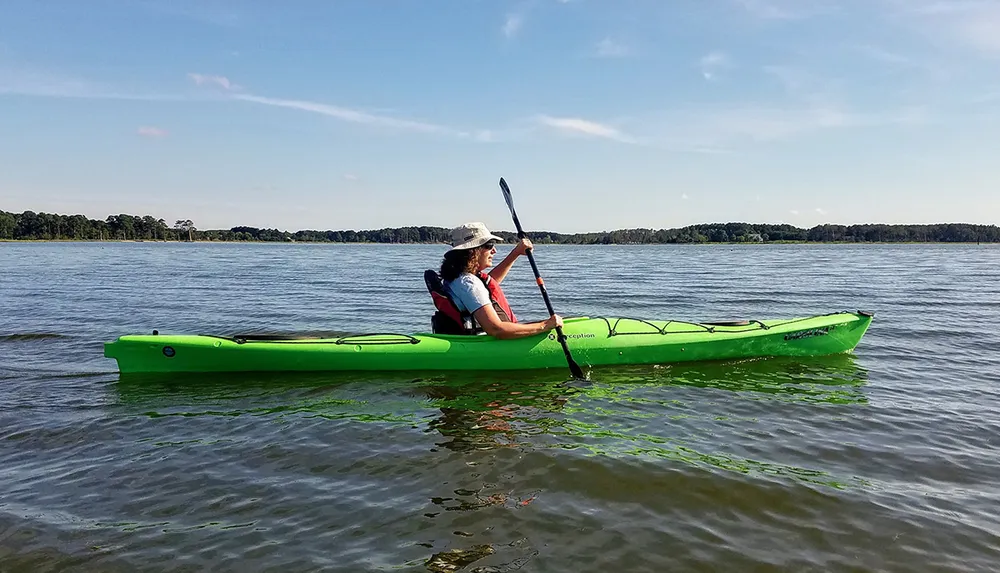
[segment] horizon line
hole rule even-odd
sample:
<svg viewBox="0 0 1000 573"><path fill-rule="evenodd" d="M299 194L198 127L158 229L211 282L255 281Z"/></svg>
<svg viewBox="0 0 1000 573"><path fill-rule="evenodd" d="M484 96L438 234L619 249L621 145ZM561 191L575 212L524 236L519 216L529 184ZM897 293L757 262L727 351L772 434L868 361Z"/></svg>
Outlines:
<svg viewBox="0 0 1000 573"><path fill-rule="evenodd" d="M692 227L707 226L741 225L760 226L786 226L806 230L827 226L835 226L848 227L881 225L891 227L915 226L958 225L981 227L997 227L1000 223L975 223L959 221L942 221L930 223L888 223L880 222L846 223L827 222L808 226L801 226L786 222L752 222L744 220L723 222L718 221L694 223L679 226L667 227L636 226L590 231L567 232L544 229L525 231L527 233L553 233L561 235L582 235L608 233L619 231L661 231L680 230ZM296 230L284 229L273 226L260 226L239 224L227 227L195 229L201 232L218 231L229 231L236 228L249 228L261 230L273 230L290 233L309 232L329 232L394 230L412 228L421 228L450 230L454 228L440 225L416 224L393 226L345 228L337 229L300 228ZM66 214L41 211L26 210L19 213L0 209L0 214L6 213L17 216L30 212L37 215L51 215L63 217L82 216L91 221L107 222L108 218L126 215L139 219L150 217L158 222L162 221L170 227L165 218L147 214L139 215L128 213L111 213L103 219L93 219L81 213ZM493 229L492 232L505 233L516 235L516 230L499 230Z"/></svg>

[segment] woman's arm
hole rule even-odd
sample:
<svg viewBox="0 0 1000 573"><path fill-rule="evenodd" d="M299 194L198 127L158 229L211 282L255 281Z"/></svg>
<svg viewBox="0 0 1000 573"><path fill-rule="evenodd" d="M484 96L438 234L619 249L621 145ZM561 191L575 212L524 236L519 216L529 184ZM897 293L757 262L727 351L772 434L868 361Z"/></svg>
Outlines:
<svg viewBox="0 0 1000 573"><path fill-rule="evenodd" d="M504 259L491 270L489 274L493 279L499 283L504 279L515 260L533 246L529 239L523 237L519 242Z"/></svg>
<svg viewBox="0 0 1000 573"><path fill-rule="evenodd" d="M516 323L501 321L492 304L481 307L472 314L488 335L501 339L510 339L530 336L547 332L563 325L562 317L554 314L544 321L529 323Z"/></svg>

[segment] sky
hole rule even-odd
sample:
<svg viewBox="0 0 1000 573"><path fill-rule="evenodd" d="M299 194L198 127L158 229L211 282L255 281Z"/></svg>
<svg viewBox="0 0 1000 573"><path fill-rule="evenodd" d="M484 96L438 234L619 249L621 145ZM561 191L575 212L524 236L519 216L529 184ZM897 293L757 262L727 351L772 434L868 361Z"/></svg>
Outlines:
<svg viewBox="0 0 1000 573"><path fill-rule="evenodd" d="M476 220L498 230L514 229L497 181L508 181L524 228L570 233L642 227L657 229L712 222L789 223L803 228L825 223L1000 223L1000 0L410 0L5 0L0 3L0 210L80 214L99 219L118 213L191 220L202 230L245 225L291 230L364 229L418 225L449 227Z"/></svg>

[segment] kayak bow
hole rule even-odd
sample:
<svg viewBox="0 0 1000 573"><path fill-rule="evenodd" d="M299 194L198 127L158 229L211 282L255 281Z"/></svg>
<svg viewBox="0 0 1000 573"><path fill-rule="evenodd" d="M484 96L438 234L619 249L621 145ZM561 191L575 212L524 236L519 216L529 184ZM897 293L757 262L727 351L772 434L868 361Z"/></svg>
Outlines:
<svg viewBox="0 0 1000 573"><path fill-rule="evenodd" d="M116 359L120 373L165 372L355 371L443 370L522 370L566 367L566 356L554 332L503 341L487 335L393 334L358 334L335 337L240 335L228 337L209 335L162 335L155 333L151 335L125 335L104 345L104 357ZM848 352L854 349L872 322L873 313L860 311L834 313L803 318L707 323L644 320L631 318L577 317L564 319L564 333L580 366L666 363L782 356L820 356Z"/></svg>

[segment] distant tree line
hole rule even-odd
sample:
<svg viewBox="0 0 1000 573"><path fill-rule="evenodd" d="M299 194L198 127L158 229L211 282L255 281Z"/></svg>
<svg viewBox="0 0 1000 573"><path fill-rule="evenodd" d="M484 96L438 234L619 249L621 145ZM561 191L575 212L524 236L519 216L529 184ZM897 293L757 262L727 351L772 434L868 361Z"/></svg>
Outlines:
<svg viewBox="0 0 1000 573"><path fill-rule="evenodd" d="M198 230L192 220L178 220L172 225L151 216L111 215L104 220L89 219L82 215L61 215L26 211L19 214L0 211L0 240L114 240L302 242L369 243L449 243L450 228L421 226L367 230L304 230L291 232L275 229L240 226L225 230ZM1000 227L993 225L977 225L960 223L917 225L864 224L858 225L821 225L806 229L785 224L713 223L693 225L674 229L625 229L606 232L567 234L545 231L528 232L529 239L540 244L656 244L681 243L836 242L1000 242ZM517 241L516 233L498 230L497 234L509 242Z"/></svg>
<svg viewBox="0 0 1000 573"><path fill-rule="evenodd" d="M552 242L582 244L648 244L671 243L740 243L775 242L1000 242L1000 227L993 225L978 225L959 223L916 225L862 224L854 225L825 224L806 229L784 224L714 223L693 225L674 229L628 229L597 233L562 235L555 233L528 233L535 242L547 239Z"/></svg>
<svg viewBox="0 0 1000 573"><path fill-rule="evenodd" d="M162 219L158 219L148 215L141 217L127 214L111 215L104 220L94 220L81 215L63 215L26 211L19 214L0 211L0 239L47 240L193 240L194 224L189 220L178 220L172 228Z"/></svg>

